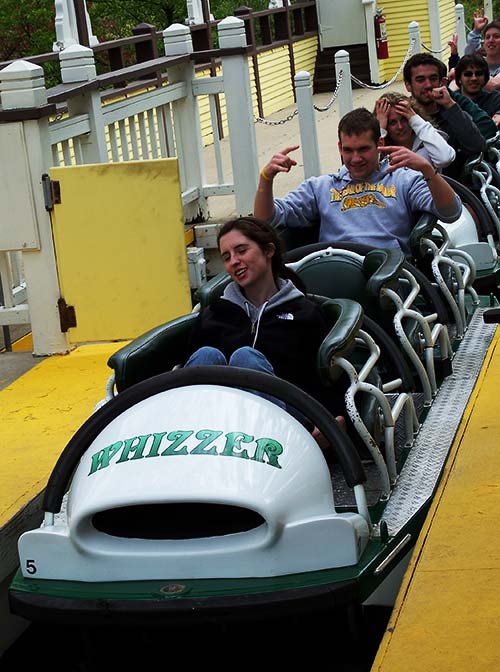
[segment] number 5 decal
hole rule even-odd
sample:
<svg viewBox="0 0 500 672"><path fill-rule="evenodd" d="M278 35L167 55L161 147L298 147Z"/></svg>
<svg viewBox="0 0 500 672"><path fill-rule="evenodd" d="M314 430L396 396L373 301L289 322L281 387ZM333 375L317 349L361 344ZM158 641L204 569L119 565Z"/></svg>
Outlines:
<svg viewBox="0 0 500 672"><path fill-rule="evenodd" d="M35 560L31 559L27 559L26 562L26 569L27 573L31 574L35 574L37 571L36 565L35 564Z"/></svg>

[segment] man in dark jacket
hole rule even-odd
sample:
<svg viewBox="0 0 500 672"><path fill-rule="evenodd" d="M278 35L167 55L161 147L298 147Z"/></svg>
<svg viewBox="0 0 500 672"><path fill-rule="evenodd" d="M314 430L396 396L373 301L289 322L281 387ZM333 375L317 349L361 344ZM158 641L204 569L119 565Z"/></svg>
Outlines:
<svg viewBox="0 0 500 672"><path fill-rule="evenodd" d="M497 127L500 123L500 91L489 91L484 88L490 78L488 65L485 59L477 53L463 56L458 62L455 69L455 80L461 93L483 109L493 120Z"/></svg>
<svg viewBox="0 0 500 672"><path fill-rule="evenodd" d="M496 135L496 126L490 117L472 101L461 94L448 89L446 76L447 72L445 64L429 54L422 54L413 55L404 66L403 74L406 88L420 105L426 116L448 135L448 141L457 152L457 159L443 172L454 177L459 177L464 164L469 159L475 157L486 149L485 140Z"/></svg>

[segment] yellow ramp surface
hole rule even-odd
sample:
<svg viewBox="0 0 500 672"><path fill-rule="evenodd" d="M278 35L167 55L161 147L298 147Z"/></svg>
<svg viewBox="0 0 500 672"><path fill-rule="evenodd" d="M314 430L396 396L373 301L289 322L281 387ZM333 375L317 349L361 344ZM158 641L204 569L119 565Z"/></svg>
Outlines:
<svg viewBox="0 0 500 672"><path fill-rule="evenodd" d="M500 502L500 415L499 411L500 365L499 337L497 333L489 352L448 461L445 474L416 547L386 633L371 672L498 672L500 668L500 545L499 538Z"/></svg>
<svg viewBox="0 0 500 672"><path fill-rule="evenodd" d="M71 343L130 339L157 325L191 311L191 305L177 159L157 160L51 168L51 178L60 182L61 203L54 206L52 221L62 295L67 304L75 307L77 326L68 330Z"/></svg>
<svg viewBox="0 0 500 672"><path fill-rule="evenodd" d="M98 401L105 397L105 387L111 371L106 364L107 360L119 347L118 343L81 346L66 356L54 356L43 360L9 386L0 391L0 405L2 416L0 427L0 439L2 462L0 473L0 530L45 487L55 462L74 433L92 413Z"/></svg>

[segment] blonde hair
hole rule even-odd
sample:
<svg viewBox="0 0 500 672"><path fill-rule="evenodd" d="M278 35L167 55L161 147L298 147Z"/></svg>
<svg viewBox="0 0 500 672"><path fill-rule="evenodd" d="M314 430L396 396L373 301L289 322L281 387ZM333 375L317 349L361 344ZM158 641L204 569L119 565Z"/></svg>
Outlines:
<svg viewBox="0 0 500 672"><path fill-rule="evenodd" d="M378 99L380 100L384 99L387 100L390 106L394 107L402 101L408 101L414 112L435 126L435 122L427 116L422 108L414 98L410 96L406 96L402 94L394 92L386 92Z"/></svg>

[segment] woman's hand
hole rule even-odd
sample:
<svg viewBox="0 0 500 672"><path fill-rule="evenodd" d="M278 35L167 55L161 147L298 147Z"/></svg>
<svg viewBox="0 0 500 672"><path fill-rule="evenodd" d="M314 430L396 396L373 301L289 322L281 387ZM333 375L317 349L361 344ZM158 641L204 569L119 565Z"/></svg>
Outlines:
<svg viewBox="0 0 500 672"><path fill-rule="evenodd" d="M407 119L409 119L417 113L414 110L411 106L410 101L406 100L400 100L394 107L395 111L399 114Z"/></svg>
<svg viewBox="0 0 500 672"><path fill-rule="evenodd" d="M477 32L482 32L486 26L489 22L488 18L484 16L484 9L481 8L474 11L473 17L474 17L473 29Z"/></svg>
<svg viewBox="0 0 500 672"><path fill-rule="evenodd" d="M500 90L500 75L495 75L494 77L490 77L488 81L484 87L487 91L496 91Z"/></svg>
<svg viewBox="0 0 500 672"><path fill-rule="evenodd" d="M454 34L451 39L447 43L450 48L450 54L455 55L458 53L458 35Z"/></svg>
<svg viewBox="0 0 500 672"><path fill-rule="evenodd" d="M390 107L388 100L384 98L378 99L375 104L375 115L378 121L381 128L387 130L388 118Z"/></svg>

